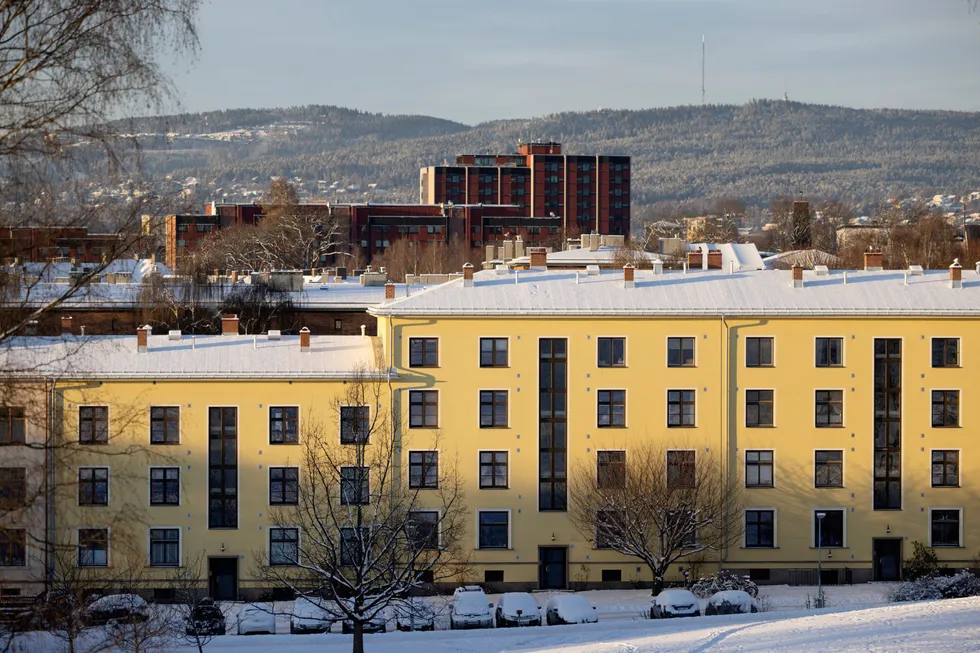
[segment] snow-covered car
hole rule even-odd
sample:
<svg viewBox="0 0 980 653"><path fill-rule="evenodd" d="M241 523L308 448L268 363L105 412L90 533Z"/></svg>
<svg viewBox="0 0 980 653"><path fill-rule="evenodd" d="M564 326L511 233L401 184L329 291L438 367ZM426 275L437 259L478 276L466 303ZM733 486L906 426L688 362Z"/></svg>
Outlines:
<svg viewBox="0 0 980 653"><path fill-rule="evenodd" d="M497 604L495 614L496 627L540 626L542 622L541 615L541 609L530 594L521 592L503 594Z"/></svg>
<svg viewBox="0 0 980 653"><path fill-rule="evenodd" d="M546 622L550 625L587 623L595 623L599 620L596 608L585 597L575 594L558 594L551 597L546 606Z"/></svg>
<svg viewBox="0 0 980 653"><path fill-rule="evenodd" d="M375 633L384 633L386 630L387 617L383 612L379 612L363 624L362 632L366 634ZM354 631L354 621L345 618L342 623L342 632L345 634L352 634Z"/></svg>
<svg viewBox="0 0 980 653"><path fill-rule="evenodd" d="M127 624L144 622L149 619L149 605L141 596L134 594L116 594L102 597L94 601L84 609L83 618L86 624L90 626L100 626L112 623L119 624Z"/></svg>
<svg viewBox="0 0 980 653"><path fill-rule="evenodd" d="M706 616L732 614L757 613L758 609L754 600L749 593L741 590L724 590L716 593L709 598L705 611Z"/></svg>
<svg viewBox="0 0 980 653"><path fill-rule="evenodd" d="M328 609L326 601L301 597L295 601L290 620L290 634L328 633L336 619Z"/></svg>
<svg viewBox="0 0 980 653"><path fill-rule="evenodd" d="M434 631L435 613L430 604L422 598L413 597L397 602L394 607L395 623L397 630L402 631Z"/></svg>
<svg viewBox="0 0 980 653"><path fill-rule="evenodd" d="M700 612L698 600L693 593L685 589L668 589L663 591L654 598L650 616L654 619L660 618L693 617L700 616Z"/></svg>
<svg viewBox="0 0 980 653"><path fill-rule="evenodd" d="M494 616L492 611L494 606L488 599L482 588L475 586L466 586L455 589L450 617L450 629L481 628L489 628L493 626Z"/></svg>
<svg viewBox="0 0 980 653"><path fill-rule="evenodd" d="M204 596L193 607L186 621L185 632L188 636L207 637L226 634L226 620L224 615L213 599Z"/></svg>
<svg viewBox="0 0 980 653"><path fill-rule="evenodd" d="M275 617L272 606L266 603L253 603L245 606L239 616L237 630L239 635L260 634L275 634L276 630Z"/></svg>

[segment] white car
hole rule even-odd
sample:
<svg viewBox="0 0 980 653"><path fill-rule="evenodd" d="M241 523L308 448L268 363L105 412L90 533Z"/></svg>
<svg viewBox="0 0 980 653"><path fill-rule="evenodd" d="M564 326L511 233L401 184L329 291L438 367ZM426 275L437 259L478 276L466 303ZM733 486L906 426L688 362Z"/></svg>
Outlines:
<svg viewBox="0 0 980 653"><path fill-rule="evenodd" d="M747 592L740 590L727 590L720 591L711 596L706 606L705 615L716 615L735 614L756 613L758 610L755 601Z"/></svg>
<svg viewBox="0 0 980 653"><path fill-rule="evenodd" d="M395 624L398 631L430 631L435 629L435 613L432 607L425 599L418 597L411 597L398 601L394 606Z"/></svg>
<svg viewBox="0 0 980 653"><path fill-rule="evenodd" d="M329 633L332 624L338 619L327 610L325 601L302 597L296 599L290 620L290 633L296 634L317 633Z"/></svg>
<svg viewBox="0 0 980 653"><path fill-rule="evenodd" d="M596 623L599 619L595 607L585 597L575 594L558 594L551 597L546 606L546 620L549 625L587 623Z"/></svg>
<svg viewBox="0 0 980 653"><path fill-rule="evenodd" d="M253 603L245 606L239 616L237 630L239 635L260 634L276 634L275 616L271 605L266 603Z"/></svg>
<svg viewBox="0 0 980 653"><path fill-rule="evenodd" d="M488 599L482 588L475 586L466 586L455 589L450 617L450 629L481 628L490 628L493 624L494 616L492 611L494 606Z"/></svg>
<svg viewBox="0 0 980 653"><path fill-rule="evenodd" d="M700 616L699 602L693 593L685 589L668 589L663 591L653 599L653 604L651 608L651 618L695 617Z"/></svg>
<svg viewBox="0 0 980 653"><path fill-rule="evenodd" d="M529 593L516 592L503 594L497 604L495 616L496 627L502 627L540 626L542 622L541 609L533 597Z"/></svg>

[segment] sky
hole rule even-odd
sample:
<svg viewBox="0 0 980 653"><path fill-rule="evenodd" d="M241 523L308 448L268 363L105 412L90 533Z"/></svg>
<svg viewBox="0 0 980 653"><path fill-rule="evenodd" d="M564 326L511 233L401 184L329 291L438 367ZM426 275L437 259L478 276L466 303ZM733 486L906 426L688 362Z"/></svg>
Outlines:
<svg viewBox="0 0 980 653"><path fill-rule="evenodd" d="M980 111L980 9L973 0L206 0L197 23L202 47L196 59L167 62L181 95L182 111L326 104L384 113L424 114L468 123L598 108L635 109L701 103L702 33L705 38L707 103L741 104L753 99L782 97L785 86L791 101L865 108L878 107Z"/></svg>

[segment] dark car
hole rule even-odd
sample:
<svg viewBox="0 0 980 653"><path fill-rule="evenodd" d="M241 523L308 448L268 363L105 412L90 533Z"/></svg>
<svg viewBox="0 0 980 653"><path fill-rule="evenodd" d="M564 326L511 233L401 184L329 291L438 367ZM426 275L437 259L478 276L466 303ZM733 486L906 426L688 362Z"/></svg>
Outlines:
<svg viewBox="0 0 980 653"><path fill-rule="evenodd" d="M134 594L118 594L101 597L86 607L83 612L83 618L87 626L103 626L113 624L119 625L146 622L149 618L149 607L144 598Z"/></svg>
<svg viewBox="0 0 980 653"><path fill-rule="evenodd" d="M373 617L369 620L363 623L362 631L366 634L377 633L385 633L387 618L381 613ZM342 633L351 635L354 631L354 623L350 620L343 620L342 625Z"/></svg>
<svg viewBox="0 0 980 653"><path fill-rule="evenodd" d="M226 631L226 618L213 599L206 597L199 600L192 609L186 623L185 633L190 636L211 636L224 635Z"/></svg>

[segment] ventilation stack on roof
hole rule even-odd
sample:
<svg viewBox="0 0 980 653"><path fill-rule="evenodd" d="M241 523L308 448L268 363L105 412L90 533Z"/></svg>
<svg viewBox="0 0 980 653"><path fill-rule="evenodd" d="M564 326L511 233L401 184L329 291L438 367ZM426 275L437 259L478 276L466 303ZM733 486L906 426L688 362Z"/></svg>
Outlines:
<svg viewBox="0 0 980 653"><path fill-rule="evenodd" d="M702 268L703 264L703 255L700 247L696 250L687 252L687 264L689 269L693 269Z"/></svg>
<svg viewBox="0 0 980 653"><path fill-rule="evenodd" d="M231 273L231 283L235 285L238 281L238 271L236 270L232 270Z"/></svg>
<svg viewBox="0 0 980 653"><path fill-rule="evenodd" d="M590 251L595 252L599 250L601 243L601 237L598 233L594 233L589 236L590 240L589 247Z"/></svg>
<svg viewBox="0 0 980 653"><path fill-rule="evenodd" d="M487 262L491 261L495 259L495 250L494 245L490 244L486 245L485 252L485 259Z"/></svg>
<svg viewBox="0 0 980 653"><path fill-rule="evenodd" d="M395 299L395 284L389 280L385 285L385 300L390 301Z"/></svg>
<svg viewBox="0 0 980 653"><path fill-rule="evenodd" d="M515 258L522 258L525 254L525 249L524 242L521 236L518 235L515 242L515 248L514 252Z"/></svg>
<svg viewBox="0 0 980 653"><path fill-rule="evenodd" d="M541 247L535 247L530 249L530 268L541 268L543 269L547 267L547 253L545 248Z"/></svg>
<svg viewBox="0 0 980 653"><path fill-rule="evenodd" d="M472 287L474 284L473 276L474 274L474 266L468 262L463 265L463 287Z"/></svg>
<svg viewBox="0 0 980 653"><path fill-rule="evenodd" d="M626 264L624 267L624 288L630 289L635 287L635 283L634 277L635 273L635 267L631 264Z"/></svg>
<svg viewBox="0 0 980 653"><path fill-rule="evenodd" d="M267 339L271 341L276 341L281 340L281 330L269 330L267 334Z"/></svg>
<svg viewBox="0 0 980 653"><path fill-rule="evenodd" d="M802 288L804 284L803 277L803 267L797 263L792 266L792 280L794 288Z"/></svg>
<svg viewBox="0 0 980 653"><path fill-rule="evenodd" d="M223 314L221 321L222 330L221 331L222 335L239 335L239 319L237 314Z"/></svg>
<svg viewBox="0 0 980 653"><path fill-rule="evenodd" d="M309 353L311 348L310 345L310 331L308 327L304 327L299 331L300 341L300 351L304 353Z"/></svg>
<svg viewBox="0 0 980 653"><path fill-rule="evenodd" d="M864 267L865 271L881 271L883 268L883 254L881 250L871 247L864 254Z"/></svg>
<svg viewBox="0 0 980 653"><path fill-rule="evenodd" d="M505 262L514 259L514 242L508 238L503 241L503 252L502 257Z"/></svg>
<svg viewBox="0 0 980 653"><path fill-rule="evenodd" d="M714 249L707 252L707 265L708 269L723 269L723 256L721 250Z"/></svg>
<svg viewBox="0 0 980 653"><path fill-rule="evenodd" d="M957 257L949 267L949 279L950 287L954 289L962 288L962 267Z"/></svg>
<svg viewBox="0 0 980 653"><path fill-rule="evenodd" d="M146 353L148 350L148 336L151 330L150 325L145 325L142 327L137 328L137 353Z"/></svg>
<svg viewBox="0 0 980 653"><path fill-rule="evenodd" d="M182 333L181 330L168 330L168 340L173 341L181 341L182 337Z"/></svg>
<svg viewBox="0 0 980 653"><path fill-rule="evenodd" d="M61 316L61 330L63 335L69 335L73 333L73 320L72 316Z"/></svg>
<svg viewBox="0 0 980 653"><path fill-rule="evenodd" d="M663 275L663 262L660 258L656 258L651 262L652 268L652 273L655 275Z"/></svg>

